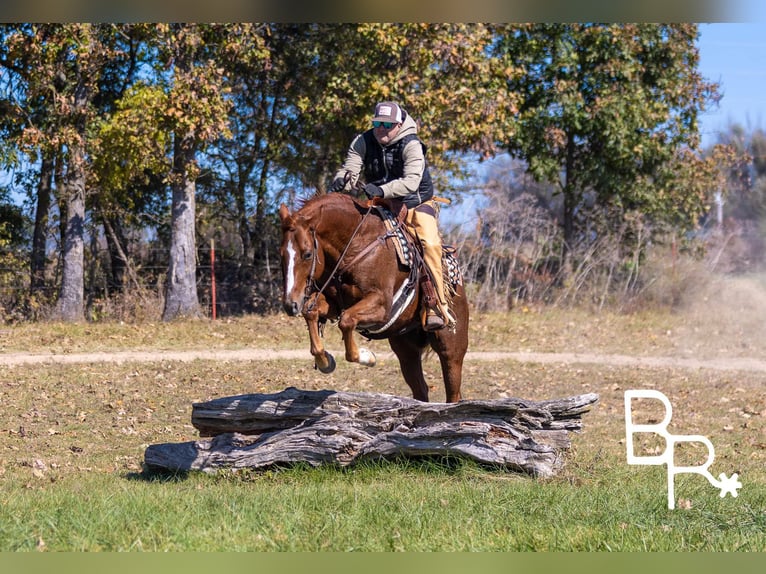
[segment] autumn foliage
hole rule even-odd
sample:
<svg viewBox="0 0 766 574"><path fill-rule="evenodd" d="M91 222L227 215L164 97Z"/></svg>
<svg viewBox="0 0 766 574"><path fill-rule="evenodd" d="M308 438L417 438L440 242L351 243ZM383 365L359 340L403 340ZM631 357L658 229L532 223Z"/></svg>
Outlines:
<svg viewBox="0 0 766 574"><path fill-rule="evenodd" d="M476 294L492 290L481 306L521 297L575 301L593 276L610 278L597 290L606 302L615 291L639 288L648 245L686 241L708 214L715 194L747 160L747 151L728 142L713 154L701 151L697 117L717 100L717 86L699 75L695 24L520 24L516 25L392 23L90 24L7 24L0 26L0 158L8 175L0 202L23 207L27 224L2 244L3 260L16 262L0 296L4 319L51 316L72 322L115 314L115 300L129 301L132 308L155 306L164 320L204 314L209 305L207 258L211 239L216 243L222 313L258 312L274 308L279 294L276 207L325 190L354 135L367 127L375 101L396 99L418 120L440 195L459 201L469 193L480 193L496 211L482 213L482 227L473 238L450 238L464 246ZM468 177L490 159L511 157L514 169L494 178L509 184L493 188ZM523 213L532 218L513 228L508 219ZM501 260L489 261L487 253L505 253ZM524 186L538 190L522 199ZM523 289L510 280L525 276Z"/></svg>

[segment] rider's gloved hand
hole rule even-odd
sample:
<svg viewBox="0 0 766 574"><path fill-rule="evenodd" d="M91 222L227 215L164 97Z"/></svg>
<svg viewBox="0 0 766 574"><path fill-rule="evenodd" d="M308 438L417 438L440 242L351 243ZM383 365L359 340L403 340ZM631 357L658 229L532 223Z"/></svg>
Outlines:
<svg viewBox="0 0 766 574"><path fill-rule="evenodd" d="M344 178L335 178L328 189L332 192L338 192L342 191L345 187L346 182L345 182Z"/></svg>
<svg viewBox="0 0 766 574"><path fill-rule="evenodd" d="M367 196L371 199L375 197L383 197L384 193L382 189L378 186L370 183L366 185L364 191Z"/></svg>

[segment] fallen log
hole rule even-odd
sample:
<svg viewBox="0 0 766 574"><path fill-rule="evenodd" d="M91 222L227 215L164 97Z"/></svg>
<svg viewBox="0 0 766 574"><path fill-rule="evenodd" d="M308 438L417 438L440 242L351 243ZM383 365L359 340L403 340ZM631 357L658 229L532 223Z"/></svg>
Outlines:
<svg viewBox="0 0 766 574"><path fill-rule="evenodd" d="M331 464L345 466L369 459L434 456L467 458L483 464L495 465L541 477L552 476L564 466L564 454L571 445L569 433L581 430L581 416L599 400L594 393L547 401L531 401L514 398L491 400L467 400L456 403L425 403L413 399L383 394L303 390L288 388L278 393L238 395L193 404L192 423L204 438L196 441L150 445L145 452L145 464L151 470L212 472L222 469L259 469L300 462L312 465Z"/></svg>

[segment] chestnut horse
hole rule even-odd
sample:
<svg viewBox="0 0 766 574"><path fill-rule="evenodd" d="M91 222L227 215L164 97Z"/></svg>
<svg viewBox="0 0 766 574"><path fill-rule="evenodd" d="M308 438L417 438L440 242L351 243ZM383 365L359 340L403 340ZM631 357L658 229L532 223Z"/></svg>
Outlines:
<svg viewBox="0 0 766 574"><path fill-rule="evenodd" d="M337 321L344 343L346 360L373 367L376 360L374 354L356 344L353 331L358 331L368 339L386 339L399 361L401 372L415 399L428 402L428 388L422 370L422 355L429 345L438 354L448 403L461 400L462 365L468 345L468 305L459 271L453 264L453 280L445 278L445 288L451 292L450 309L456 321L454 326L431 332L423 330L421 296L418 279L419 265L400 261L401 248L396 248L394 234L376 209L342 193L332 193L308 199L301 208L293 213L282 203L279 210L282 227L281 259L284 282L283 307L290 316L303 315L308 327L311 352L318 370L328 373L335 369L335 360L324 348L321 338L321 330L327 320Z"/></svg>

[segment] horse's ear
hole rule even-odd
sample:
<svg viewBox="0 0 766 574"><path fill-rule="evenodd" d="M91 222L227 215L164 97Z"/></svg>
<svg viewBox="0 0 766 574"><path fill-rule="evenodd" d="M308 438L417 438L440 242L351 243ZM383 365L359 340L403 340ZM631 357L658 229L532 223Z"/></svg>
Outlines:
<svg viewBox="0 0 766 574"><path fill-rule="evenodd" d="M279 217L283 224L286 224L287 222L290 218L290 213L288 207L283 203L282 203L279 208Z"/></svg>

